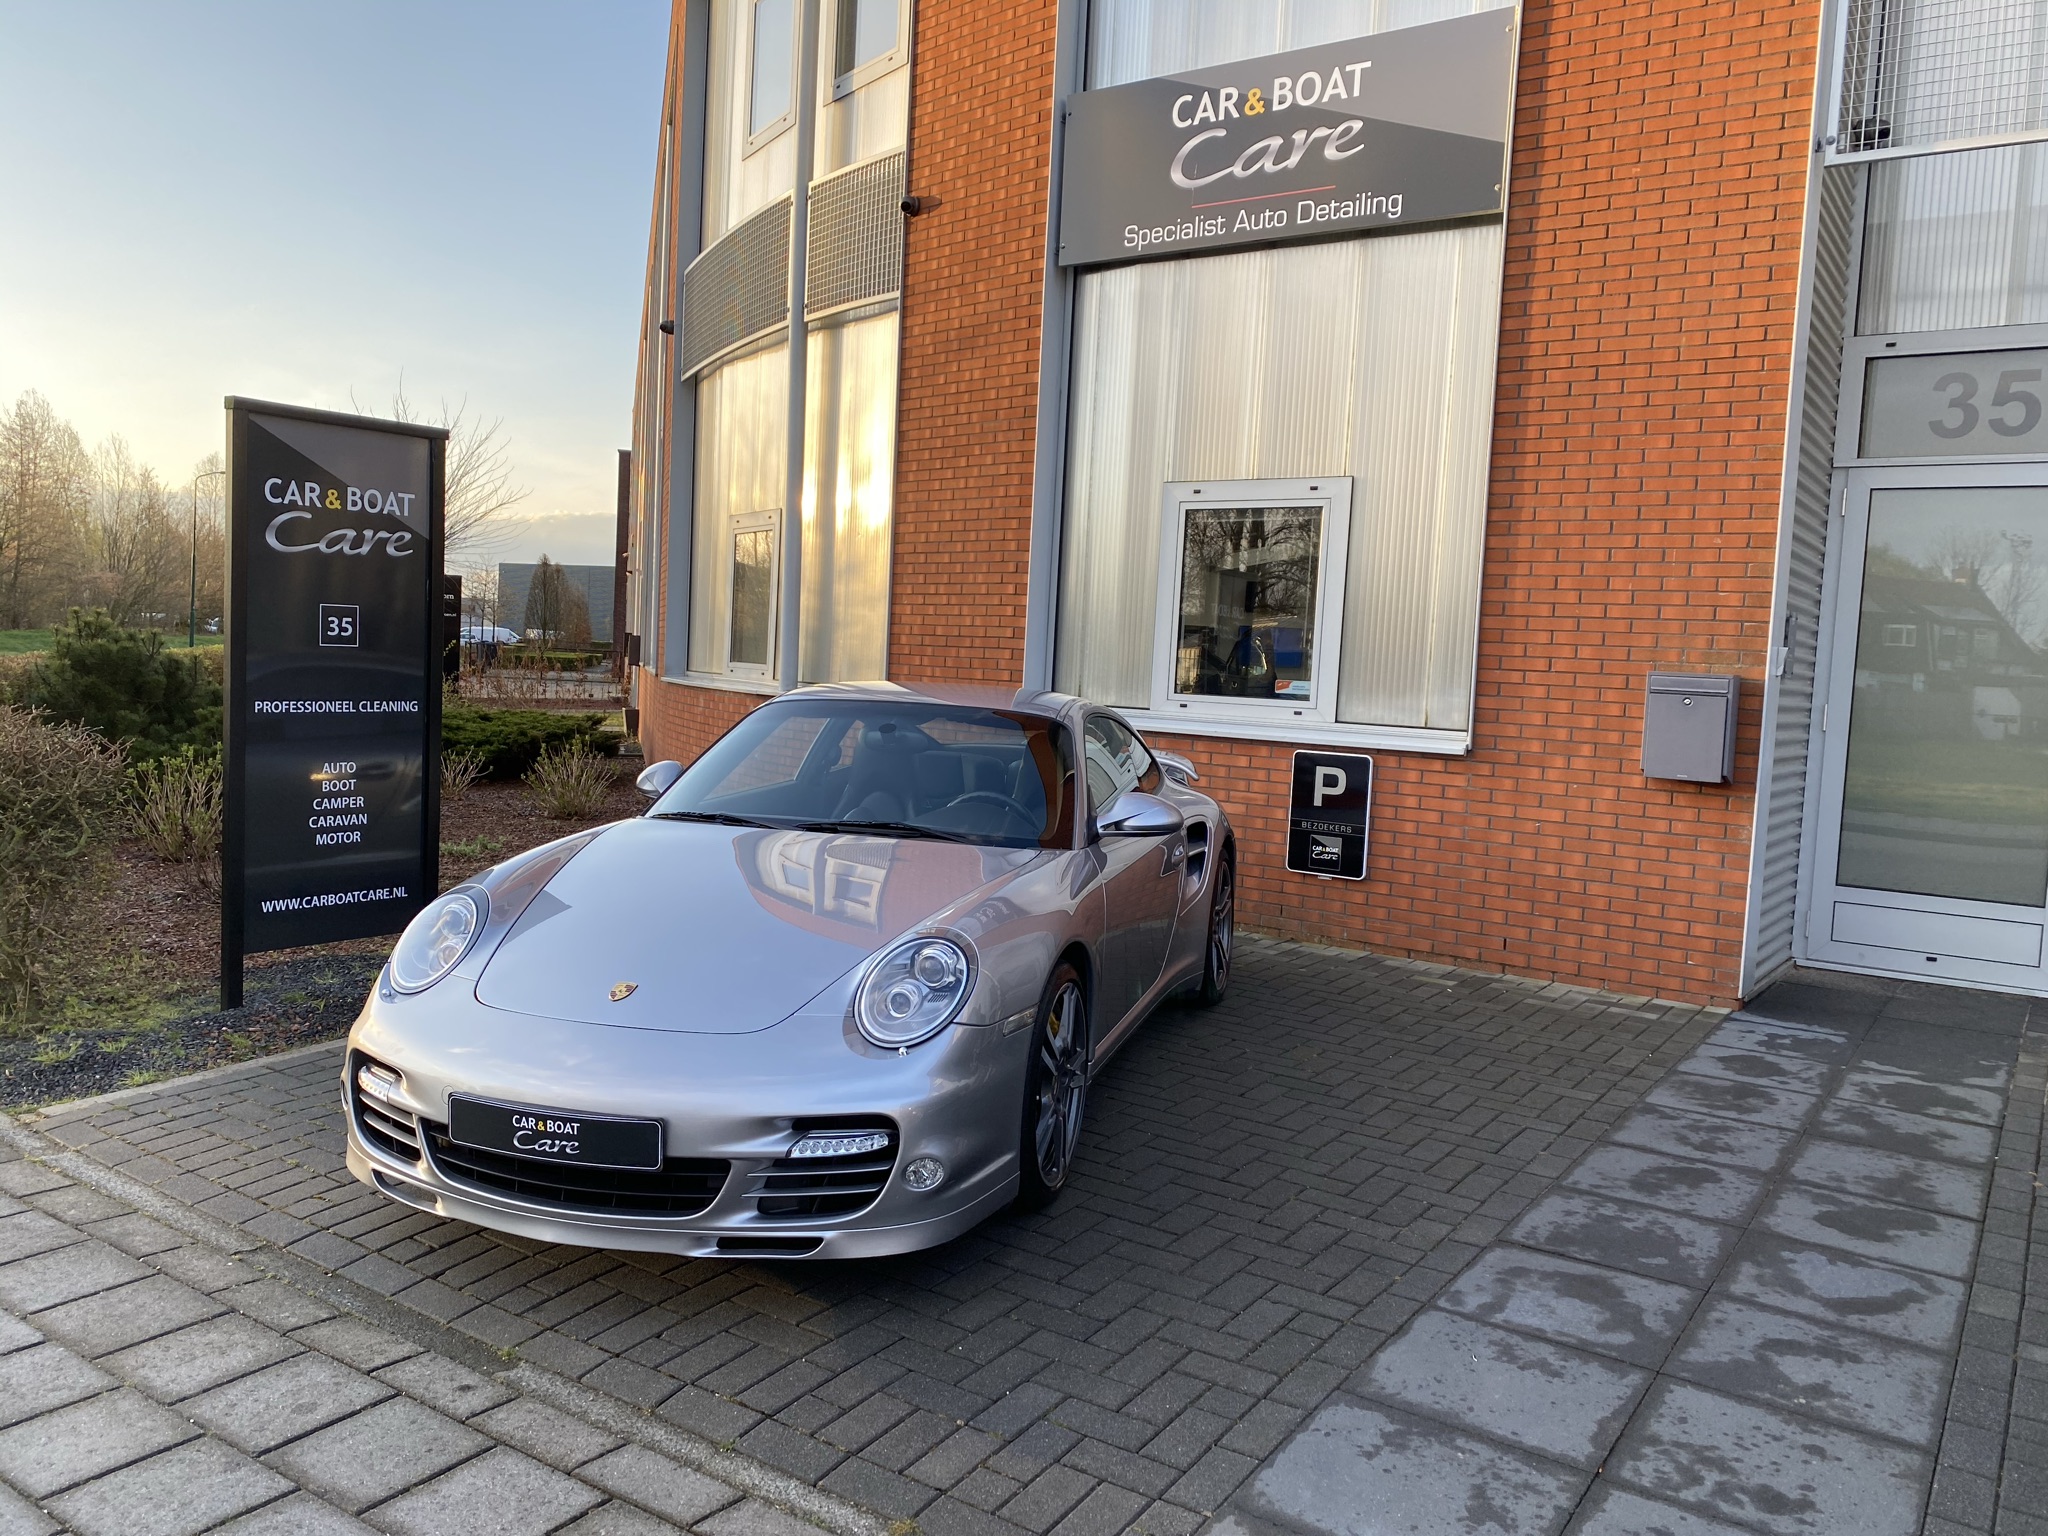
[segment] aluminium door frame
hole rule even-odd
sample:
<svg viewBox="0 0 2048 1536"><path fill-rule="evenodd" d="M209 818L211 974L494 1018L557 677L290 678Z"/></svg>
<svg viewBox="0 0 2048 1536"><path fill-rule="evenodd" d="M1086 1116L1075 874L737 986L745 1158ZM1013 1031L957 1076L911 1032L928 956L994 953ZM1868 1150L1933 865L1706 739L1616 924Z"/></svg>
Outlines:
<svg viewBox="0 0 2048 1536"><path fill-rule="evenodd" d="M1934 973L1884 961L1815 953L1820 945L1846 947L1848 942L1817 937L1814 924L1824 905L1831 922L1834 901L1863 888L1841 886L1837 879L1847 746L1854 702L1854 674L1871 495L1874 491L1987 487L2038 487L2048 493L2048 459L1999 456L1995 458L1873 461L1835 469L1816 657L1816 709L1810 730L1797 921L1794 939L1795 964L1811 968L1934 982L1943 985L2013 994L2048 996L2048 953L2035 967L2031 985L2008 975L1962 975L1953 966ZM2010 905L1871 889L1872 905L1904 907L1907 900L1927 903L1925 910ZM1957 965L1995 966L2007 972L2026 969L1993 961L1947 958ZM2048 933L2048 903L2040 908L2008 908L2037 914ZM1837 670L1836 659L1844 645L1850 654L1846 673ZM2003 920L1975 912L1955 912L1957 916L1990 922ZM1923 349L1932 352L1961 349L1950 346Z"/></svg>

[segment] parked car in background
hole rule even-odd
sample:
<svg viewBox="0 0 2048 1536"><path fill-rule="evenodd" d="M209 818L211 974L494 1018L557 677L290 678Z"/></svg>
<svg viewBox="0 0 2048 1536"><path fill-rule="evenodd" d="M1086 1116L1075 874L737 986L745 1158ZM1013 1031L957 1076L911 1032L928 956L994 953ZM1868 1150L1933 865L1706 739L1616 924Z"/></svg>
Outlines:
<svg viewBox="0 0 2048 1536"><path fill-rule="evenodd" d="M1049 1203L1070 1178L1092 1077L1160 1002L1178 992L1214 1004L1228 986L1234 934L1234 846L1229 820L1182 761L1152 752L1116 713L1064 695L870 685L809 687L760 706L687 769L657 762L640 779L655 802L644 816L556 842L506 862L427 906L400 939L351 1035L345 1075L350 1168L392 1198L453 1218L556 1242L701 1255L843 1258L906 1252L946 1241L1009 1205Z"/></svg>

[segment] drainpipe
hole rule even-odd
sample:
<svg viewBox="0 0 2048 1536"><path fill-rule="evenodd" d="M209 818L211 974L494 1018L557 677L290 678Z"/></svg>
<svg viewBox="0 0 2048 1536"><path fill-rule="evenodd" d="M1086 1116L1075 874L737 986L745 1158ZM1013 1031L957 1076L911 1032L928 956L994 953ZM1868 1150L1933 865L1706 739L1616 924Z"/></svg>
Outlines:
<svg viewBox="0 0 2048 1536"><path fill-rule="evenodd" d="M803 498L807 388L807 328L805 322L807 266L808 191L812 175L818 100L819 0L801 0L797 8L798 79L792 198L789 296L786 467L783 521L780 542L781 578L778 608L779 647L777 658L778 686L784 692L799 687L802 610Z"/></svg>

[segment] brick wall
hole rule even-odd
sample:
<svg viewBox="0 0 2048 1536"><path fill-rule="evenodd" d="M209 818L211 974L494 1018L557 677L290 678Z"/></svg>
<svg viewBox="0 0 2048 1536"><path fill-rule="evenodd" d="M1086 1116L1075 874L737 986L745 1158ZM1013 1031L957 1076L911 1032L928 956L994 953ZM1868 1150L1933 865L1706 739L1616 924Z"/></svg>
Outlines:
<svg viewBox="0 0 2048 1536"><path fill-rule="evenodd" d="M1819 7L1533 0L1525 10L1507 245L1499 389L1477 680L1476 751L1464 759L1380 753L1372 878L1356 886L1282 871L1288 748L1180 739L1241 824L1244 919L1267 930L1640 993L1724 1001L1735 996L1796 290ZM912 190L942 203L909 226L891 670L898 678L1015 681L1021 673L1052 34L1050 3L1003 7L923 0L911 135ZM1654 669L1739 672L1747 690L1734 789L1648 783L1637 767L1643 675Z"/></svg>
<svg viewBox="0 0 2048 1536"><path fill-rule="evenodd" d="M908 221L904 285L889 670L892 679L1013 683L1021 676L1035 436L1056 7L1052 0L920 0L917 10L908 170L911 193L939 199L937 208Z"/></svg>
<svg viewBox="0 0 2048 1536"><path fill-rule="evenodd" d="M730 690L696 687L661 680L651 669L642 668L640 674L640 735L646 762L671 758L687 763L764 700L762 695Z"/></svg>

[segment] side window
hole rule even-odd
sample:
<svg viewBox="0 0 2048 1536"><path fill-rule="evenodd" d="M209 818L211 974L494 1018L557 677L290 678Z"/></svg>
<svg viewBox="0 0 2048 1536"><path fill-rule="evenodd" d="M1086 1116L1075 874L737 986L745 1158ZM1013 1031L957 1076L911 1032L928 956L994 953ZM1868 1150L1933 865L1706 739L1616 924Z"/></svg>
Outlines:
<svg viewBox="0 0 2048 1536"><path fill-rule="evenodd" d="M1160 786L1161 774L1153 758L1136 735L1119 721L1105 715L1091 716L1084 729L1084 751L1091 817L1106 808L1117 796L1134 787L1152 793Z"/></svg>
<svg viewBox="0 0 2048 1536"><path fill-rule="evenodd" d="M793 118L794 62L794 0L753 0L748 135L750 148L786 127Z"/></svg>

